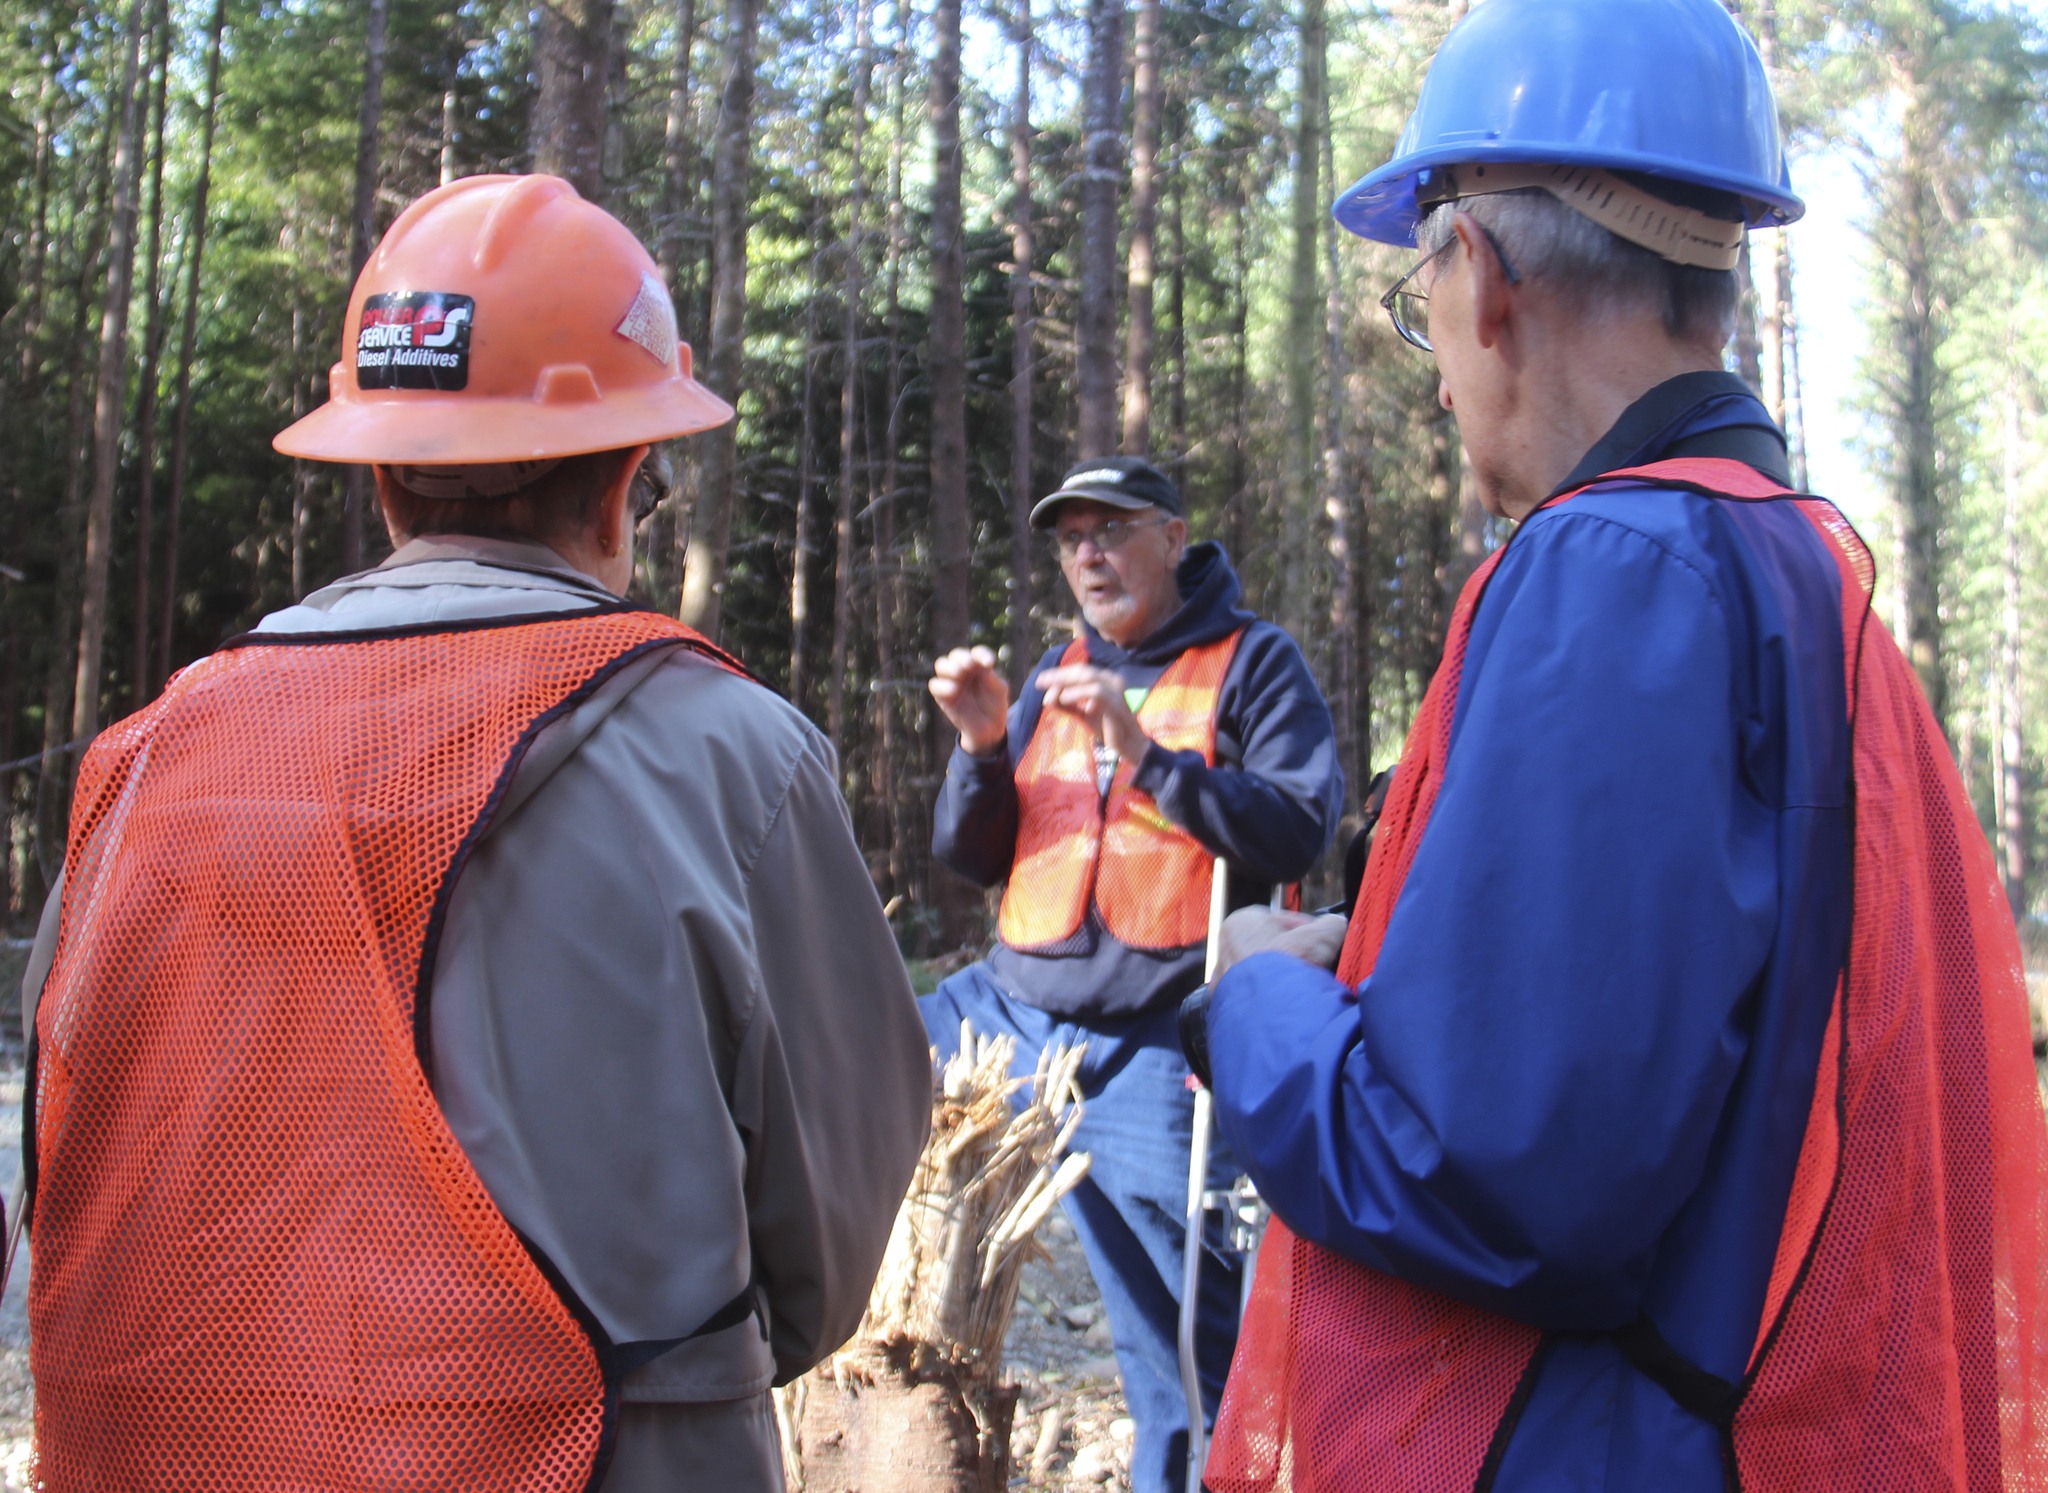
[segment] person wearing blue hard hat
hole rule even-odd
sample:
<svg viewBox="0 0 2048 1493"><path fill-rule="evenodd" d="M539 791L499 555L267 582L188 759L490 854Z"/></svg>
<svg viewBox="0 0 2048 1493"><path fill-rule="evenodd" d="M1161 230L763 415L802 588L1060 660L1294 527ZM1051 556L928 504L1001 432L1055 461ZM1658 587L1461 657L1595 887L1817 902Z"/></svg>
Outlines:
<svg viewBox="0 0 2048 1493"><path fill-rule="evenodd" d="M1374 1492L2048 1488L2048 1139L2033 1083L2015 938L1976 817L1912 672L1869 609L1870 556L1833 506L1791 491L1783 437L1750 388L1726 370L1745 232L1796 220L1768 78L1749 40L1718 0L1486 0L1444 42L1393 159L1340 197L1338 222L1419 256L1381 299L1403 337L1434 356L1485 507L1518 527L1460 596L1439 670L1409 736L1334 973L1284 918L1248 909L1225 925L1222 976L1182 1012L1190 1065L1211 1079L1220 1131L1274 1210L1204 1480L1213 1491L1370 1489Z"/></svg>

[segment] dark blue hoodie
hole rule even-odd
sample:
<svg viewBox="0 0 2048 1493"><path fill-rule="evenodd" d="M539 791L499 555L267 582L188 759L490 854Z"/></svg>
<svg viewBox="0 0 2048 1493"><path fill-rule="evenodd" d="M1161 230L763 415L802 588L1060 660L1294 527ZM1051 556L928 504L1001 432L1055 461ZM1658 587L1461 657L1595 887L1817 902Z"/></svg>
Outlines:
<svg viewBox="0 0 2048 1493"><path fill-rule="evenodd" d="M1207 766L1199 752L1150 747L1135 769L1133 785L1153 798L1163 813L1212 852L1230 858L1236 889L1296 880L1306 874L1330 842L1343 809L1344 783L1329 709L1297 645L1285 631L1242 608L1242 587L1220 545L1210 542L1189 547L1176 576L1184 604L1161 628L1128 651L1086 628L1090 662L1119 673L1128 689L1149 688L1181 652L1246 628L1223 684L1218 711L1216 767ZM1088 1018L1130 1014L1182 998L1202 979L1203 947L1161 952L1133 950L1107 934L1092 907L1085 928L1058 954L1026 954L998 942L987 961L998 980L1019 1000L1061 1016ZM1037 726L1043 699L1037 677L1060 662L1064 643L1045 653L1010 711L1006 746L981 758L956 748L935 809L934 853L943 863L985 887L1008 877L1019 823L1014 771Z"/></svg>

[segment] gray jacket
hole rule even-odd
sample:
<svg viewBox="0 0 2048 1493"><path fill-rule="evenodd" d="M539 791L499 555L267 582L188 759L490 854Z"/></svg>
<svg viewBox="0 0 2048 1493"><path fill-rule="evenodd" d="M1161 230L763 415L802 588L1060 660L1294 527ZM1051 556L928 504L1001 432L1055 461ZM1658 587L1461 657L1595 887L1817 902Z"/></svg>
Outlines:
<svg viewBox="0 0 2048 1493"><path fill-rule="evenodd" d="M636 662L537 737L453 891L433 977L431 1078L448 1120L502 1211L557 1267L616 1344L682 1338L753 1283L758 1317L684 1343L634 1371L624 1383L619 1458L606 1489L773 1486L769 1454L765 1390L816 1363L855 1328L930 1118L927 1042L900 958L850 829L830 744L779 697L679 649ZM263 621L259 632L340 631L580 608L611 597L540 546L466 539L412 542L379 569L342 581ZM26 993L41 990L57 922L46 916Z"/></svg>

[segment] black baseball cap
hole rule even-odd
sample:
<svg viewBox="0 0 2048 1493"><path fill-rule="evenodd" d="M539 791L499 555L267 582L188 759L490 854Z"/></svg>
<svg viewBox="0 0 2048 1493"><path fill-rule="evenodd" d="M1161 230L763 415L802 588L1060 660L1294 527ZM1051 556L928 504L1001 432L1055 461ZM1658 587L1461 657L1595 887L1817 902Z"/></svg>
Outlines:
<svg viewBox="0 0 2048 1493"><path fill-rule="evenodd" d="M1131 511L1154 506L1178 517L1186 514L1181 497L1173 481L1145 458L1116 456L1084 460L1071 467L1056 491L1040 500L1031 511L1030 522L1033 527L1050 527L1057 504L1069 499L1088 500Z"/></svg>

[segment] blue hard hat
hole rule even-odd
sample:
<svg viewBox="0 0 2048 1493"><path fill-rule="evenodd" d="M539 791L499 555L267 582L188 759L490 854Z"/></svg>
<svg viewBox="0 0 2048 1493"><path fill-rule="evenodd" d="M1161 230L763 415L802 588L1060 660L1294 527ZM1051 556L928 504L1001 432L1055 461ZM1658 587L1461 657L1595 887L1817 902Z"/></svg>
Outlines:
<svg viewBox="0 0 2048 1493"><path fill-rule="evenodd" d="M1490 160L1575 165L1644 173L1742 198L1751 226L1786 225L1803 215L1804 203L1791 191L1770 82L1753 43L1719 0L1483 0L1449 34L1428 70L1420 98L1390 161L1341 194L1332 210L1341 226L1369 240L1412 245L1417 222L1416 192L1435 168Z"/></svg>

